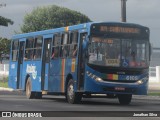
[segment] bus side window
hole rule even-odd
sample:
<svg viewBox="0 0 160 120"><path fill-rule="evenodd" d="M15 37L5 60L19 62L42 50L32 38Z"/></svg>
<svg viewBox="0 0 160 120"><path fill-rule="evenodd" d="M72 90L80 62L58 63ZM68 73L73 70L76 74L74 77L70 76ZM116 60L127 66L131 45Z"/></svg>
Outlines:
<svg viewBox="0 0 160 120"><path fill-rule="evenodd" d="M69 54L68 48L69 34L67 33L63 33L65 34L62 34L61 47L61 51L60 49L61 53L60 51L60 57L64 58L68 57L68 52Z"/></svg>
<svg viewBox="0 0 160 120"><path fill-rule="evenodd" d="M52 50L52 54L51 58L54 59L54 58L58 58L59 53L58 55L59 51L59 47L57 46L58 47L53 47Z"/></svg>
<svg viewBox="0 0 160 120"><path fill-rule="evenodd" d="M53 45L52 50L51 58L54 59L59 57L59 46L61 41L61 37L60 34L55 34L53 40L53 42L52 47Z"/></svg>
<svg viewBox="0 0 160 120"><path fill-rule="evenodd" d="M35 38L34 52L34 59L36 60L41 58L42 50L43 37L41 36L39 36Z"/></svg>
<svg viewBox="0 0 160 120"><path fill-rule="evenodd" d="M19 44L18 40L14 41L12 43L12 61L17 61L18 57L18 48Z"/></svg>
<svg viewBox="0 0 160 120"><path fill-rule="evenodd" d="M24 60L32 60L33 58L33 54L34 50L33 52L34 48L33 50L34 44L34 38L28 38L26 41L26 45L25 56Z"/></svg>
<svg viewBox="0 0 160 120"><path fill-rule="evenodd" d="M70 51L69 56L72 57L76 57L77 55L78 47L78 43L77 45L78 41L78 32L76 31L71 33L70 34L70 49L69 53Z"/></svg>
<svg viewBox="0 0 160 120"><path fill-rule="evenodd" d="M73 51L72 56L75 57L77 56L77 52L78 48L77 45L74 45L74 47Z"/></svg>

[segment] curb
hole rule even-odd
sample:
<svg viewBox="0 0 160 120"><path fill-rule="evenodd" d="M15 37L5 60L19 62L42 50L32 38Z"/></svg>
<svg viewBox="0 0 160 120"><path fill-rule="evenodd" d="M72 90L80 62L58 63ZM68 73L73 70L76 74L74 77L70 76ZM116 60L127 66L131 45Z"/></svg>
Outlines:
<svg viewBox="0 0 160 120"><path fill-rule="evenodd" d="M15 91L11 88L8 88L0 87L0 91L7 91L12 92Z"/></svg>
<svg viewBox="0 0 160 120"><path fill-rule="evenodd" d="M133 95L133 97L131 98L138 100L154 100L152 99L160 101L160 96L155 96L141 95L137 96L139 95Z"/></svg>

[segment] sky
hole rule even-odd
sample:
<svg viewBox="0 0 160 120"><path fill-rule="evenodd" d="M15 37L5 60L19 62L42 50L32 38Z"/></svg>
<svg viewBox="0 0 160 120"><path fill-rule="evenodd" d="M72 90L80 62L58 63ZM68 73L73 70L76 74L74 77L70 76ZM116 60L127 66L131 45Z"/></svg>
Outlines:
<svg viewBox="0 0 160 120"><path fill-rule="evenodd" d="M5 37L9 39L15 34L15 31L18 32L20 31L20 25L21 27L23 23L23 19L25 15L25 14L29 13L35 8L39 6L56 5L68 8L74 10L78 11L86 15L93 21L110 21L121 22L121 0L0 0L0 4L6 4L6 7L0 7L0 16L2 16L13 20L14 24L7 27L0 26L0 37ZM153 47L159 47L160 49L160 9L159 4L160 6L160 0L127 0L127 22L140 24L146 26L150 28L150 38L151 42L153 45Z"/></svg>

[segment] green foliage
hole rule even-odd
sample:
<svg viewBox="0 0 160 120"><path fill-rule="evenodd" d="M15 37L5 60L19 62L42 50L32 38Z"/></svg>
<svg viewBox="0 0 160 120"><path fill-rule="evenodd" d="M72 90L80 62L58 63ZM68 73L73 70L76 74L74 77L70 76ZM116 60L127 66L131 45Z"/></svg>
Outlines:
<svg viewBox="0 0 160 120"><path fill-rule="evenodd" d="M8 88L8 76L5 76L1 78L0 81L0 87L3 87Z"/></svg>
<svg viewBox="0 0 160 120"><path fill-rule="evenodd" d="M55 6L57 5L50 5L52 6L43 7L39 7L33 10L30 14L26 14L24 18L24 23L21 27L21 29L22 33L36 31L50 29L61 27L73 25L81 23L89 22L91 21L88 17L84 15L79 12L74 11L66 8Z"/></svg>
<svg viewBox="0 0 160 120"><path fill-rule="evenodd" d="M154 96L160 96L160 92L158 91L156 92L152 92L147 95Z"/></svg>
<svg viewBox="0 0 160 120"><path fill-rule="evenodd" d="M0 25L4 26L8 26L8 24L11 24L11 26L14 22L10 19L0 16Z"/></svg>
<svg viewBox="0 0 160 120"><path fill-rule="evenodd" d="M1 59L1 55L4 54L9 54L11 41L6 38L1 38L0 36L0 57Z"/></svg>

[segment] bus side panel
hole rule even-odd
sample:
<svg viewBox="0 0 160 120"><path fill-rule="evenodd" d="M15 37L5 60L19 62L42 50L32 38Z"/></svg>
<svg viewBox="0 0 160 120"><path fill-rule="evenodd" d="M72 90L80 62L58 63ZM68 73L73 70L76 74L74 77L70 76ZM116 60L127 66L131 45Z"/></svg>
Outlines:
<svg viewBox="0 0 160 120"><path fill-rule="evenodd" d="M32 91L41 91L41 61L25 61L24 64L23 71L22 84L22 88L25 89L26 78L28 74L30 76L32 83Z"/></svg>
<svg viewBox="0 0 160 120"><path fill-rule="evenodd" d="M69 59L51 60L50 69L50 73L49 84L48 82L49 86L49 91L52 92L59 92L64 93L65 91L65 87L67 86L65 86L67 75L71 74L73 78L73 80L77 81L75 80L77 80L77 75L76 62L76 58L72 58L74 59Z"/></svg>
<svg viewBox="0 0 160 120"><path fill-rule="evenodd" d="M48 90L48 84L49 72L49 64L45 64L45 77L44 81L45 79L44 84L44 90Z"/></svg>
<svg viewBox="0 0 160 120"><path fill-rule="evenodd" d="M71 58L73 59L66 59L65 72L65 79L64 83L66 83L66 81L67 75L71 74L72 78L75 82L75 86L74 84L75 90L77 90L77 81L78 83L77 76L77 59L75 58ZM64 90L65 88L66 87L68 86L64 86Z"/></svg>
<svg viewBox="0 0 160 120"><path fill-rule="evenodd" d="M27 71L26 73L27 68L28 67L26 67L28 62L23 61L25 62L23 62L23 67L22 80L22 89L25 90L26 84L25 85L27 78Z"/></svg>
<svg viewBox="0 0 160 120"><path fill-rule="evenodd" d="M9 66L9 79L8 83L9 87L12 87L10 88L16 89L17 87L17 69L16 65L17 67L17 62L11 62Z"/></svg>
<svg viewBox="0 0 160 120"><path fill-rule="evenodd" d="M60 77L61 65L61 60L59 59L53 59L55 60L51 60L50 65L50 69L49 73L50 72L49 81L48 85L49 83L49 89L48 87L49 92L60 92L60 79L61 75Z"/></svg>

